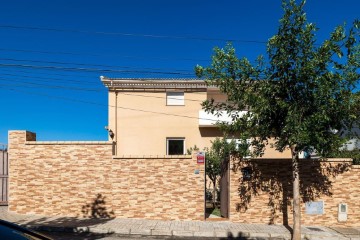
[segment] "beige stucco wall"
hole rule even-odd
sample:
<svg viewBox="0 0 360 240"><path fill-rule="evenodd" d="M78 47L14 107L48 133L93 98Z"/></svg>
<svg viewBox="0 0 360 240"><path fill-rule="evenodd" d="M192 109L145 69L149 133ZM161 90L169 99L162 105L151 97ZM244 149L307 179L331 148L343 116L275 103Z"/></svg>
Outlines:
<svg viewBox="0 0 360 240"><path fill-rule="evenodd" d="M217 136L221 133L214 128L199 128L198 118L199 110L201 110L201 102L206 99L206 92L185 92L185 106L166 106L166 92L119 92L117 98L117 155L121 156L138 155L166 155L166 139L171 137L178 138L185 137L185 150L196 145L201 149L209 146L210 140ZM115 109L110 106L109 113L109 125L111 129L115 129ZM109 105L115 105L115 92L109 92Z"/></svg>
<svg viewBox="0 0 360 240"><path fill-rule="evenodd" d="M232 158L230 166L230 220L234 222L280 224L291 225L293 221L292 212L292 184L291 159L257 159L249 161L245 160L241 161ZM302 199L301 206L302 212L301 214L302 224L307 225L338 226L358 226L360 221L360 203L359 186L360 166L352 166L351 159L329 159L326 161L303 159L300 162L300 188ZM324 214L306 214L305 205L307 201L324 201ZM348 218L346 222L338 222L338 204L343 203L348 204ZM250 180L243 179L241 169L249 166L252 170L252 176Z"/></svg>
<svg viewBox="0 0 360 240"><path fill-rule="evenodd" d="M222 132L217 128L213 126L205 127L199 127L199 111L202 110L201 103L207 99L213 98L217 101L226 101L226 96L218 91L212 89L208 92L200 91L188 91L184 93L185 101L185 106L166 106L166 91L156 92L150 90L138 92L124 91L120 91L116 94L113 90L109 92L109 126L115 133L114 139L117 143L117 151L114 155L123 156L128 156L155 155L162 156L166 155L166 139L171 137L178 138L185 137L185 150L195 145L201 150L206 147L211 147L211 141L218 137L222 137ZM269 145L265 152L264 157L269 158L290 157L290 152L281 153L276 151Z"/></svg>
<svg viewBox="0 0 360 240"><path fill-rule="evenodd" d="M108 217L159 219L204 220L204 164L197 164L196 156L174 156L170 158L157 158L148 156L144 158L117 158L112 156L112 142L37 142L35 133L23 131L9 131L9 158L10 162L9 185L9 210L17 213L26 214L31 213L49 215L99 217ZM96 210L95 213L90 212L92 208ZM194 170L200 171L197 175Z"/></svg>

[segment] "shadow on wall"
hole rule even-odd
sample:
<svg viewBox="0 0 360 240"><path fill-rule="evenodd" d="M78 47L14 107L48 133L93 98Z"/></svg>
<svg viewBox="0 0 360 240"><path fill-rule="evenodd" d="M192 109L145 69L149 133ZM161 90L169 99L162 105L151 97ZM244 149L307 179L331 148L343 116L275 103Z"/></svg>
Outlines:
<svg viewBox="0 0 360 240"><path fill-rule="evenodd" d="M115 215L113 211L108 211L106 208L105 196L102 196L102 194L97 194L96 198L93 201L93 202L82 207L83 218L84 217L88 218L103 219L111 219L115 217Z"/></svg>
<svg viewBox="0 0 360 240"><path fill-rule="evenodd" d="M82 207L82 212L85 218L80 217L62 217L50 216L42 217L34 219L26 220L28 219L21 220L15 223L25 226L32 226L32 230L48 232L46 231L55 232L59 231L66 232L77 233L81 234L86 233L91 235L90 230L92 226L107 222L114 218L114 214L113 211L108 211L105 206L105 197L101 194L97 194L93 202ZM92 234L91 239L101 239L114 233L112 232L108 232L103 234L93 235Z"/></svg>
<svg viewBox="0 0 360 240"><path fill-rule="evenodd" d="M271 216L268 224L274 224L275 220L282 217L284 225L288 225L288 206L291 206L292 192L292 168L290 160L272 159L256 159L252 160L237 160L233 161L232 170L238 172L243 172L238 180L239 184L238 189L239 201L236 206L237 212L246 212L253 198L257 196L261 193L266 193L268 197L268 205L271 210ZM317 159L308 159L304 160L300 160L300 191L303 202L313 201L325 195L332 196L332 184L331 179L349 170L352 164L346 162L332 163Z"/></svg>

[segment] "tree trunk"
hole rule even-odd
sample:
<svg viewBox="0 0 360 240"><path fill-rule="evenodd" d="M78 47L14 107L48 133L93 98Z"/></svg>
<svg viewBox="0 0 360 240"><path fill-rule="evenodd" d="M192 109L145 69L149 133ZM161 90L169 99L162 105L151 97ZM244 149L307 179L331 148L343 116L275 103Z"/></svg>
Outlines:
<svg viewBox="0 0 360 240"><path fill-rule="evenodd" d="M216 208L216 178L213 182L213 207Z"/></svg>
<svg viewBox="0 0 360 240"><path fill-rule="evenodd" d="M299 159L298 152L293 150L292 153L292 161L293 181L293 231L292 240L301 240L301 217L300 196L300 186L299 165Z"/></svg>

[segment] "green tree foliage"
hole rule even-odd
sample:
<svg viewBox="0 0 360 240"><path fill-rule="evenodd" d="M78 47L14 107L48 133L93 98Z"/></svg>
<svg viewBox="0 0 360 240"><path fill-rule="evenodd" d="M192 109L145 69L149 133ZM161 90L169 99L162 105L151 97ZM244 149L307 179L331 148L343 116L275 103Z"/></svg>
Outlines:
<svg viewBox="0 0 360 240"><path fill-rule="evenodd" d="M360 150L358 149L354 150L343 150L335 151L329 154L328 157L341 158L349 158L353 159L353 164L356 165L360 165Z"/></svg>
<svg viewBox="0 0 360 240"><path fill-rule="evenodd" d="M230 153L235 151L235 144L232 140L229 144L225 138L221 139L220 138L216 138L213 142L212 140L212 145L210 149L205 149L205 160L206 158L205 170L206 174L211 181L213 185L213 203L215 208L216 194L216 184L218 179L221 175L221 167L222 163L225 159L229 157Z"/></svg>
<svg viewBox="0 0 360 240"><path fill-rule="evenodd" d="M267 45L267 57L260 56L253 64L246 58L238 58L233 47L229 44L223 48L215 48L211 66L207 67L196 66L197 77L205 78L208 85L217 86L222 92L227 94L229 100L225 103L217 103L212 100L203 103L203 107L207 112L215 113L219 110L225 110L234 120L232 124L224 126L228 132L235 133L244 139L250 138L254 156L261 155L271 138L275 141L273 146L280 152L290 148L292 154L293 176L293 205L294 225L293 239L300 239L300 209L298 155L301 151L306 151L314 149L320 154L324 156L341 146L347 138L344 133L350 134L354 123L358 121L358 110L355 92L359 79L360 53L359 40L359 32L360 22L356 21L348 28L344 25L336 27L328 39L319 44L315 44L315 34L317 29L314 23L308 23L304 9L305 0L298 3L294 0L283 0L282 5L284 14L280 21L277 34L270 38ZM245 109L250 110L245 114L237 113Z"/></svg>
<svg viewBox="0 0 360 240"><path fill-rule="evenodd" d="M194 152L192 151L198 151L199 149L195 144L194 146L187 149L187 154L190 155Z"/></svg>

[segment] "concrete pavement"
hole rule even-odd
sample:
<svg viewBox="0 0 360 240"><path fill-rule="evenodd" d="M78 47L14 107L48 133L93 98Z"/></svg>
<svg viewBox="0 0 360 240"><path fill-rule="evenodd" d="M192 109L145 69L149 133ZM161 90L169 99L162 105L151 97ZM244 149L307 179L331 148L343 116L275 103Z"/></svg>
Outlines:
<svg viewBox="0 0 360 240"><path fill-rule="evenodd" d="M290 229L282 225L253 224L235 223L224 221L171 221L155 220L133 219L123 219L119 218L111 219L93 219L69 217L53 217L31 214L24 215L13 213L8 211L7 206L0 206L0 218L30 228L41 231L55 231L101 233L101 234L112 233L131 236L132 235L152 236L187 237L222 239L272 239L276 240L285 239L291 239ZM350 228L315 226L302 226L302 238L312 240L322 239L331 240L360 240L360 228Z"/></svg>

